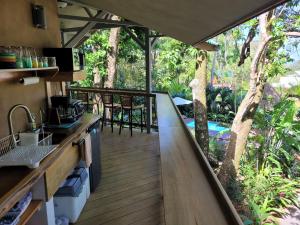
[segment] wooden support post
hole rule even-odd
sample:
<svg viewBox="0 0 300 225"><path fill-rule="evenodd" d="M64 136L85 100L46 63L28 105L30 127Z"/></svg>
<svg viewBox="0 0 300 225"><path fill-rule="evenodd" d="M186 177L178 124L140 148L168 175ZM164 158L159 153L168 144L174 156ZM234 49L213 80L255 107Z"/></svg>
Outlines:
<svg viewBox="0 0 300 225"><path fill-rule="evenodd" d="M146 77L146 91L149 95L152 91L152 85L151 66L151 41L149 35L150 35L148 27L146 30L145 28L145 59ZM146 99L147 115L147 124L146 122L147 128L147 133L150 133L151 131L152 117L152 101L151 97L147 97Z"/></svg>

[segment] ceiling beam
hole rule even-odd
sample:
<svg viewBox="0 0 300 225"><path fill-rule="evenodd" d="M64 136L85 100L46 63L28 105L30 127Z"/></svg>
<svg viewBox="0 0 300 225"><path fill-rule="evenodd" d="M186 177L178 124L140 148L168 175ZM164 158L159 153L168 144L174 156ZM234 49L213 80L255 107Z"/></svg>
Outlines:
<svg viewBox="0 0 300 225"><path fill-rule="evenodd" d="M76 46L81 40L97 23L98 22L89 22L69 40L63 47L71 48L72 47ZM108 13L104 11L100 12L99 12L92 18L98 18L96 19L103 18L108 14Z"/></svg>
<svg viewBox="0 0 300 225"><path fill-rule="evenodd" d="M64 32L76 32L80 31L83 27L73 27L71 28L61 28L61 31Z"/></svg>
<svg viewBox="0 0 300 225"><path fill-rule="evenodd" d="M83 8L89 17L92 18L93 16L93 15L90 9L86 7L83 7Z"/></svg>
<svg viewBox="0 0 300 225"><path fill-rule="evenodd" d="M99 23L95 25L91 30L107 29L116 28L121 26L110 24L99 24ZM76 32L80 31L83 27L71 27L69 28L62 28L61 31L64 32Z"/></svg>
<svg viewBox="0 0 300 225"><path fill-rule="evenodd" d="M85 21L89 22L93 22L105 24L112 24L122 26L127 26L144 27L136 23L127 21L123 21L109 20L101 18L89 17L74 16L70 15L59 15L59 18L63 19L72 20Z"/></svg>
<svg viewBox="0 0 300 225"><path fill-rule="evenodd" d="M108 29L120 27L119 25L111 24L105 24L97 23L94 27L93 29Z"/></svg>
<svg viewBox="0 0 300 225"><path fill-rule="evenodd" d="M134 41L135 41L144 51L146 47L142 40L139 39L136 34L135 34L128 28L126 27L124 28L125 30Z"/></svg>
<svg viewBox="0 0 300 225"><path fill-rule="evenodd" d="M151 47L154 47L157 42L159 39L159 37L153 37L155 38L150 38L152 39L151 42Z"/></svg>
<svg viewBox="0 0 300 225"><path fill-rule="evenodd" d="M87 7L88 8L97 10L101 10L101 9L88 4L84 3L84 1L74 0L61 0L64 2L76 5L83 7Z"/></svg>
<svg viewBox="0 0 300 225"><path fill-rule="evenodd" d="M154 35L149 35L149 37L154 38L163 37L167 37L165 35L161 34L152 34Z"/></svg>

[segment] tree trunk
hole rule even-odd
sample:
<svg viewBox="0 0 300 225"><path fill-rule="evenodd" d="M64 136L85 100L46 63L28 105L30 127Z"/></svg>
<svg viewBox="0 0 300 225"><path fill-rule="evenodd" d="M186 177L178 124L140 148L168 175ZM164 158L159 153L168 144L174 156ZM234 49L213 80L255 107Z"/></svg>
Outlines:
<svg viewBox="0 0 300 225"><path fill-rule="evenodd" d="M111 88L115 87L114 86L114 81L116 77L116 68L117 56L119 40L120 31L120 27L116 28L112 28L110 32L109 39L109 45L110 47L107 58L108 66L108 70L107 68L108 73L107 75L107 79L105 82L104 87ZM119 20L119 17L113 15L112 20Z"/></svg>
<svg viewBox="0 0 300 225"><path fill-rule="evenodd" d="M197 57L195 77L194 80L190 84L191 89L192 87L193 97L194 110L195 126L195 137L199 145L204 153L208 156L209 150L209 140L207 120L207 114L206 97L207 75L207 54L205 51L201 51Z"/></svg>
<svg viewBox="0 0 300 225"><path fill-rule="evenodd" d="M216 65L217 55L218 54L216 50L213 54L214 54L213 59L211 73L210 86L213 87L214 81L215 75L214 77L215 73L215 69Z"/></svg>
<svg viewBox="0 0 300 225"><path fill-rule="evenodd" d="M235 177L238 173L239 166L241 157L245 151L248 136L252 126L254 116L263 95L264 86L267 81L263 75L263 67L265 63L265 59L266 49L271 38L268 31L269 27L268 19L269 17L267 12L259 17L260 39L259 44L254 57L252 61L251 68L249 89L239 108L237 113L234 119L233 124L231 130L231 135L229 143L227 148L226 155L218 176L220 181L226 189L231 179Z"/></svg>

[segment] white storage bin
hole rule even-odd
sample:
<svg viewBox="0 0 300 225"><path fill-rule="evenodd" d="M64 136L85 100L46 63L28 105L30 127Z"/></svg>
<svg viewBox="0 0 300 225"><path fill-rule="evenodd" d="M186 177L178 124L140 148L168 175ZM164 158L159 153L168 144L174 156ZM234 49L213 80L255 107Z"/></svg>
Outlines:
<svg viewBox="0 0 300 225"><path fill-rule="evenodd" d="M54 197L54 208L56 217L64 216L68 218L70 218L69 219L71 223L75 223L78 219L83 208L86 202L87 197L86 199L87 194L86 192L86 188L82 188L82 190L78 197L73 197L69 196L63 197Z"/></svg>
<svg viewBox="0 0 300 225"><path fill-rule="evenodd" d="M88 176L85 182L84 181L84 186L86 189L86 198L87 200L90 196L90 181L89 168L86 168L86 173L87 171Z"/></svg>

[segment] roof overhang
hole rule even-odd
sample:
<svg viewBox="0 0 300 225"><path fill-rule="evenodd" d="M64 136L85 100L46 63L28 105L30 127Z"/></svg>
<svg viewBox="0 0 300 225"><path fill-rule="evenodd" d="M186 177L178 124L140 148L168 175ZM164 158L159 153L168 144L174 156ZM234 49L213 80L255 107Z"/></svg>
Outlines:
<svg viewBox="0 0 300 225"><path fill-rule="evenodd" d="M166 35L195 46L225 31L281 4L289 0L151 0L131 0L127 1L113 0L71 0L83 6L89 6L95 9L101 9L150 28Z"/></svg>

